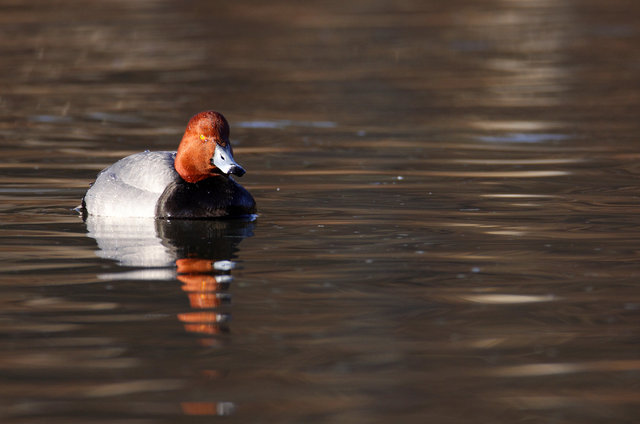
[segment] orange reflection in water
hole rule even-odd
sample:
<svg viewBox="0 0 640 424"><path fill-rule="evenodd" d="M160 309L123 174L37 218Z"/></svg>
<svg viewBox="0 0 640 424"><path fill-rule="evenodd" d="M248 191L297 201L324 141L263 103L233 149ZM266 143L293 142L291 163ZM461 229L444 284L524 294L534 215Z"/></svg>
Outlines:
<svg viewBox="0 0 640 424"><path fill-rule="evenodd" d="M216 309L221 307L225 303L230 303L230 295L220 292L227 287L230 276L226 275L217 276L212 274L214 269L212 260L196 258L183 258L176 260L178 274L177 279L183 283L183 291L187 292L191 308L199 311L182 313L177 315L178 319L184 323L185 331L198 334L215 335L223 333L219 324L228 320L228 315L217 312Z"/></svg>
<svg viewBox="0 0 640 424"><path fill-rule="evenodd" d="M198 292L196 293L190 293L188 294L190 302L192 308L198 308L202 309L219 307L222 303L222 298L218 296L214 293L208 293Z"/></svg>
<svg viewBox="0 0 640 424"><path fill-rule="evenodd" d="M235 408L234 404L229 402L182 402L181 405L182 410L185 415L230 415Z"/></svg>
<svg viewBox="0 0 640 424"><path fill-rule="evenodd" d="M177 259L176 262L177 270L178 274L187 274L208 273L213 271L213 266L211 260L196 258L183 258L181 259Z"/></svg>

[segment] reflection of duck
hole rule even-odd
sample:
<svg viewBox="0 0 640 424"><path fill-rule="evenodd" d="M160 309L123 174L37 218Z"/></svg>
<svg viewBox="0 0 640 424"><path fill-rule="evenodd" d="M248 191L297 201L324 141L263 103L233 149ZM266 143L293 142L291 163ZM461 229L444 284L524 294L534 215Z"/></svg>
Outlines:
<svg viewBox="0 0 640 424"><path fill-rule="evenodd" d="M186 331L206 335L218 334L225 329L220 326L229 319L229 315L217 309L230 302L230 294L224 293L232 279L230 272L236 266L232 260L236 255L238 245L244 238L252 236L254 224L250 221L236 220L159 220L151 218L123 218L88 216L86 222L89 236L95 239L99 247L98 256L116 261L122 266L142 268L136 270L100 275L101 279L178 280L183 283L182 290L186 292L193 310L178 314L178 319L184 323ZM202 343L212 343L212 340L204 339Z"/></svg>
<svg viewBox="0 0 640 424"><path fill-rule="evenodd" d="M102 171L83 199L82 206L85 213L90 215L122 217L195 218L209 218L250 215L256 212L254 199L249 192L232 179L231 174L242 176L246 171L235 162L229 138L229 125L222 115L213 111L206 111L191 117L177 152L142 152L124 158Z"/></svg>
<svg viewBox="0 0 640 424"><path fill-rule="evenodd" d="M150 278L153 270L162 271L159 276L165 275L164 279L175 279L176 272L188 274L230 270L233 266L232 260L235 256L238 244L244 239L253 235L254 223L247 220L159 220L151 218L122 218L93 216L89 215L86 220L88 236L95 239L99 248L97 255L103 258L117 261L119 265L139 268L141 280ZM134 273L127 273L126 278L135 278ZM209 263L196 268L194 263ZM114 277L103 275L104 278Z"/></svg>

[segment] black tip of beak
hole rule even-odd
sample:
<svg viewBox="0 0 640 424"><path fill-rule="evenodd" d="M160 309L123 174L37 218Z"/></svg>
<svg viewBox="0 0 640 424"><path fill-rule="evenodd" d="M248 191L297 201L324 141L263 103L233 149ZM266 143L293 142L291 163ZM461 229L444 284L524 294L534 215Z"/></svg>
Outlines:
<svg viewBox="0 0 640 424"><path fill-rule="evenodd" d="M239 177L243 176L246 172L242 167L238 165L233 165L229 171L229 174L233 174L238 176Z"/></svg>

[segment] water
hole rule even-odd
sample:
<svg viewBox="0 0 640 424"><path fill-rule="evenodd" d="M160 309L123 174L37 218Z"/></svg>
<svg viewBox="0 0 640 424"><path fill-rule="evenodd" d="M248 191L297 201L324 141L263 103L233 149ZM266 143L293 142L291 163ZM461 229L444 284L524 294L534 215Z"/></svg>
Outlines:
<svg viewBox="0 0 640 424"><path fill-rule="evenodd" d="M639 5L626 0L596 1L307 2L231 3L196 1L17 2L0 1L0 129L2 162L0 166L0 418L3 423L209 423L215 415L227 422L422 422L631 423L638 419L639 230L638 108L640 104ZM248 171L241 181L257 200L260 217L254 222L179 222L82 220L73 210L100 168L137 151L175 149L189 116L204 109L219 109L230 122L236 158Z"/></svg>

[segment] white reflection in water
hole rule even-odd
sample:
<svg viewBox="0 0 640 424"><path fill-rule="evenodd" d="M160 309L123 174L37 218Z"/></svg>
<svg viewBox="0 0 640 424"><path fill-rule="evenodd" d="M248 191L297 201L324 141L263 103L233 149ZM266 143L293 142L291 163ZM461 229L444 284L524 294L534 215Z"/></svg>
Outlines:
<svg viewBox="0 0 640 424"><path fill-rule="evenodd" d="M527 234L527 232L526 231L508 230L498 230L496 231L488 231L484 233L489 234L498 235L515 236L523 236Z"/></svg>
<svg viewBox="0 0 640 424"><path fill-rule="evenodd" d="M482 194L481 197L498 198L552 198L559 197L554 195L532 194L522 194L511 193L507 194Z"/></svg>
<svg viewBox="0 0 640 424"><path fill-rule="evenodd" d="M631 371L636 371L640 369L640 360L606 360L601 361L578 363L553 363L531 364L512 366L499 367L490 371L491 374L503 377L528 377L543 376L583 372L620 371L618 372Z"/></svg>
<svg viewBox="0 0 640 424"><path fill-rule="evenodd" d="M124 280L122 279L131 280L154 280L161 281L170 280L176 278L176 272L172 269L141 269L137 270L127 271L112 273L104 273L98 274L98 278L102 280Z"/></svg>
<svg viewBox="0 0 640 424"><path fill-rule="evenodd" d="M334 128L338 125L334 122L328 121L305 121L283 120L277 120L273 121L247 121L234 123L234 126L240 128L265 129L283 129L289 127L300 127L323 128Z"/></svg>
<svg viewBox="0 0 640 424"><path fill-rule="evenodd" d="M158 236L155 225L155 219L136 218L120 219L105 217L88 216L86 221L88 236L95 239L100 249L95 252L101 258L113 260L124 266L149 268L154 267L170 267L174 265L176 259L175 255L169 248ZM155 270L146 270L137 277L144 279L159 271ZM136 276L129 272L129 277Z"/></svg>
<svg viewBox="0 0 640 424"><path fill-rule="evenodd" d="M547 302L557 300L556 296L550 295L525 295L503 294L479 294L475 295L463 295L459 296L461 299L476 303L493 304L520 304L524 303Z"/></svg>
<svg viewBox="0 0 640 424"><path fill-rule="evenodd" d="M552 141L559 141L568 139L570 137L564 134L544 133L512 133L500 136L480 136L476 138L481 141L490 142L519 143L536 143Z"/></svg>
<svg viewBox="0 0 640 424"><path fill-rule="evenodd" d="M477 121L470 121L470 126L483 130L492 131L530 132L536 131L543 132L547 132L551 129L555 129L563 126L564 124L560 122L542 121L524 121L520 120L506 121L498 121L500 120L493 121L479 120Z"/></svg>
<svg viewBox="0 0 640 424"><path fill-rule="evenodd" d="M482 165L535 165L537 164L541 165L554 164L567 164L580 163L585 161L585 159L579 158L531 158L529 159L460 159L450 161L454 163L477 164Z"/></svg>

